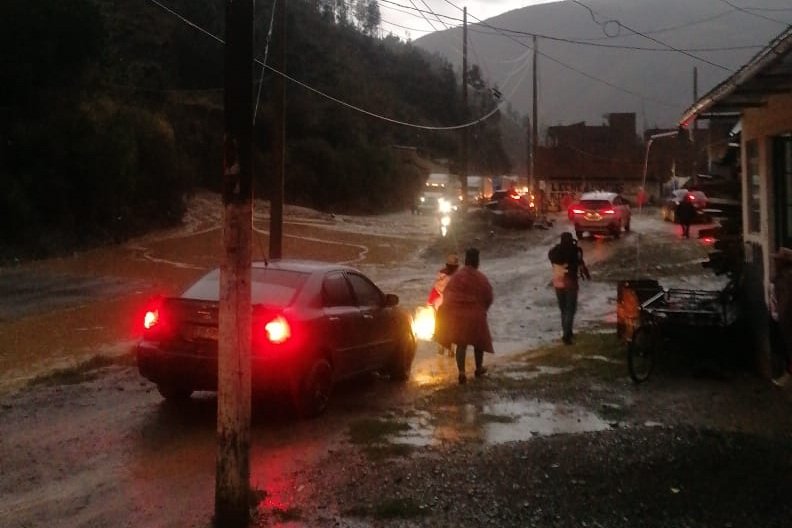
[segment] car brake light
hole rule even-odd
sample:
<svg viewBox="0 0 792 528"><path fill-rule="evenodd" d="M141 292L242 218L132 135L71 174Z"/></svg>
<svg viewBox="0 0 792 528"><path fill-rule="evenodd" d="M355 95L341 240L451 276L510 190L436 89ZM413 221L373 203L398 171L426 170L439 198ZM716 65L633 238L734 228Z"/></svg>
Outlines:
<svg viewBox="0 0 792 528"><path fill-rule="evenodd" d="M613 209L604 209L600 211L603 215L604 214L610 215L615 214L615 210Z"/></svg>
<svg viewBox="0 0 792 528"><path fill-rule="evenodd" d="M572 209L572 212L575 214L584 214L585 212L584 210L575 208L576 209Z"/></svg>
<svg viewBox="0 0 792 528"><path fill-rule="evenodd" d="M283 316L279 315L273 319L266 323L264 327L268 340L274 344L281 344L288 340L291 336L291 329L287 320Z"/></svg>
<svg viewBox="0 0 792 528"><path fill-rule="evenodd" d="M145 330L150 330L159 323L160 316L159 313L159 309L152 309L145 312L143 324Z"/></svg>

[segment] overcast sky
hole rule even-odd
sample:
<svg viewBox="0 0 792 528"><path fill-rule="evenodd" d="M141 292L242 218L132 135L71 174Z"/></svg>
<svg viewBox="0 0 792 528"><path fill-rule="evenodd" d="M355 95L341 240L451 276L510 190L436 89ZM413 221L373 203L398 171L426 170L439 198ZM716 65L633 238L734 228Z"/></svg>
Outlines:
<svg viewBox="0 0 792 528"><path fill-rule="evenodd" d="M428 33L435 31L439 31L462 24L462 8L467 6L468 14L468 23L472 23L477 19L484 20L509 11L530 5L555 2L564 0L379 0L382 22L381 26L385 34L392 33L403 39L410 39L415 40Z"/></svg>

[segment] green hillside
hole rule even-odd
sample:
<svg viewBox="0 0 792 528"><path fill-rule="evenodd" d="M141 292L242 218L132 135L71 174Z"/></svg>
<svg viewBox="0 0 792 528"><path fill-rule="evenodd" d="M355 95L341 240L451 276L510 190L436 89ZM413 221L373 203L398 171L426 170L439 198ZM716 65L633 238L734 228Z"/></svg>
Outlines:
<svg viewBox="0 0 792 528"><path fill-rule="evenodd" d="M223 47L210 34L223 38L225 1L219 0L3 0L0 7L0 177L5 192L0 197L1 258L43 256L86 245L118 241L153 228L181 221L184 197L197 187L217 188L220 180L223 125ZM405 162L402 146L415 147L422 157L458 159L459 132L426 130L397 124L354 110L295 83L287 82L286 202L332 211L373 212L406 207L422 183L424 172L414 161ZM399 121L434 126L462 124L459 77L449 64L393 37L379 38L370 13L362 25L348 12L332 12L322 0L291 0L288 4L287 73L302 83L350 105ZM266 198L271 170L272 74L254 66L255 94L262 79L255 130L256 195ZM472 130L478 146L470 167L485 164L489 170L509 170L500 142L497 114ZM273 2L256 2L254 55L263 59ZM491 110L497 102L483 83L474 77L471 116ZM162 7L167 7L206 31L196 29Z"/></svg>

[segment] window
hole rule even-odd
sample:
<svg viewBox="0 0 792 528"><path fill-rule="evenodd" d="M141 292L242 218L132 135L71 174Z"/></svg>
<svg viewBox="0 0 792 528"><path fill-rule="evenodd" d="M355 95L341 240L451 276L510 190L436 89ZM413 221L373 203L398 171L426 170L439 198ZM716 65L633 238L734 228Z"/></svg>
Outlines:
<svg viewBox="0 0 792 528"><path fill-rule="evenodd" d="M792 248L792 134L775 138L773 148L773 160L775 184L777 237L776 242L778 247L782 246Z"/></svg>
<svg viewBox="0 0 792 528"><path fill-rule="evenodd" d="M751 140L746 143L746 175L747 203L748 223L747 228L748 232L757 233L761 231L761 215L759 162L759 152L758 145L756 140Z"/></svg>
<svg viewBox="0 0 792 528"><path fill-rule="evenodd" d="M347 306L354 306L354 301L348 284L342 273L338 272L334 272L327 275L324 280L322 289L323 303L324 307Z"/></svg>
<svg viewBox="0 0 792 528"><path fill-rule="evenodd" d="M373 307L380 306L383 304L382 294L378 288L365 278L356 274L349 274L348 276L356 297L360 306L369 306Z"/></svg>

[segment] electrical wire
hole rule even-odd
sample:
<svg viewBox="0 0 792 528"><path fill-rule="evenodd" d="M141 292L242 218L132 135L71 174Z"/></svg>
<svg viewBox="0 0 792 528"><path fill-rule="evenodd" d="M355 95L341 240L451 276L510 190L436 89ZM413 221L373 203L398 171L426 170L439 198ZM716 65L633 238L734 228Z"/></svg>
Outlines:
<svg viewBox="0 0 792 528"><path fill-rule="evenodd" d="M420 10L413 0L409 0L415 10L420 13L422 17L429 25L432 29L436 33L437 29L434 25L424 14L422 10Z"/></svg>
<svg viewBox="0 0 792 528"><path fill-rule="evenodd" d="M335 103L368 116L397 125L424 130L443 131L459 130L474 126L490 118L499 111L504 102L502 101L491 111L472 121L456 125L444 126L437 126L423 125L402 121L371 112L334 97L288 75L268 65L259 58L255 58L254 62L299 86ZM224 40L208 31L156 0L148 0L194 29L224 45ZM512 93L516 91L516 86Z"/></svg>
<svg viewBox="0 0 792 528"><path fill-rule="evenodd" d="M769 17L763 15L752 11L734 4L728 0L718 0L727 5L740 12L759 18L776 23L786 26L790 26L790 23L782 21Z"/></svg>
<svg viewBox="0 0 792 528"><path fill-rule="evenodd" d="M733 70L714 62L708 60L686 51L672 46L647 34L638 31L626 25L620 21L615 19L607 20L604 22L597 21L597 13L591 8L579 0L570 0L574 3L588 10L594 22L603 28L603 32L607 35L607 25L611 23L615 24L620 28L622 27L635 34L645 38L663 46L669 49L680 53L696 60L710 65L726 71L732 72Z"/></svg>
<svg viewBox="0 0 792 528"><path fill-rule="evenodd" d="M274 20L277 9L277 4L278 0L273 0L271 19L266 39L263 63L267 62L269 47L273 31ZM265 72L265 68L262 68L258 87L256 101L253 116L253 124L255 125L259 107Z"/></svg>
<svg viewBox="0 0 792 528"><path fill-rule="evenodd" d="M561 37L545 34L518 30L487 24L486 27L492 30L477 29L473 24L468 30L475 33L490 35L500 35L504 37L503 33L532 37L542 38L548 40L584 46L656 52L705 52L736 51L750 49L760 49L766 47L763 45L725 46L721 47L699 48L670 48L666 46L661 48L654 48L630 45L601 43L596 41L610 39L614 36L599 37L592 39L575 39L567 37ZM646 35L679 29L713 20L734 12L736 10L729 10L712 17L688 23L652 31L644 31ZM394 8L390 6L382 6L388 9L392 9L401 13L408 14L417 18L421 16L410 11L424 12L417 8L412 9L408 6L389 1L388 3L404 7L404 10ZM433 31L415 28L405 27L381 18L384 23L412 31L428 33ZM462 19L446 15L439 15L430 9L428 12L433 14L438 20L442 18L456 22L463 23ZM448 29L454 27L443 21L443 25ZM388 0L379 0L380 3Z"/></svg>
<svg viewBox="0 0 792 528"><path fill-rule="evenodd" d="M570 65L538 49L537 54L559 65L591 80L605 85L643 100L648 100L665 107L677 109L679 105L653 98L620 86L586 72ZM519 45L528 49L533 49L533 47L509 35L503 35ZM496 29L483 21L473 16L473 18L479 23L492 29ZM449 0L443 0L459 10L462 10Z"/></svg>

